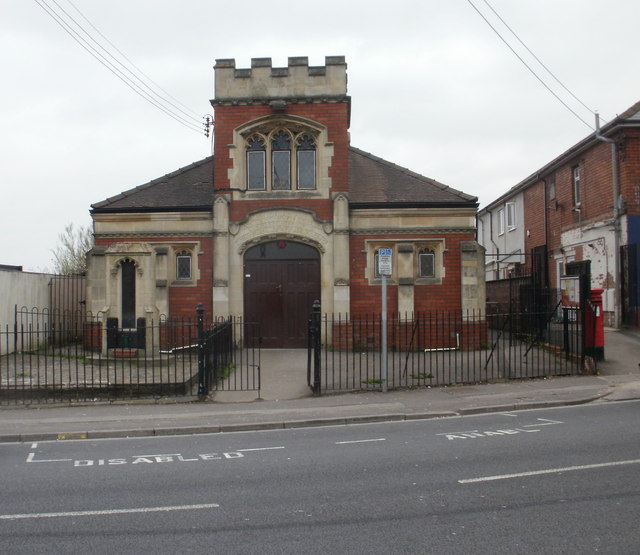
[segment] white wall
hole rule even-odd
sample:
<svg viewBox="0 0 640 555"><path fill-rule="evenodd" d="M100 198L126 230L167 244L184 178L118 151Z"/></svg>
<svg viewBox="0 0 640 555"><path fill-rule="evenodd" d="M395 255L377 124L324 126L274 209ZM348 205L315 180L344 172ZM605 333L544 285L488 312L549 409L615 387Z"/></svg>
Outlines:
<svg viewBox="0 0 640 555"><path fill-rule="evenodd" d="M495 268L507 269L511 264L526 263L526 256L521 256L525 251L524 203L522 193L515 193L498 204L492 205L490 209L485 208L478 213L478 241L486 250L487 254L501 253L499 266L496 262L496 257L487 256L485 260L486 264L487 280L502 279L503 275L495 276ZM515 203L515 224L512 228L507 225L507 203ZM500 234L499 225L499 210L504 210L505 214L504 231Z"/></svg>
<svg viewBox="0 0 640 555"><path fill-rule="evenodd" d="M49 296L48 283L52 276L48 274L42 274L0 269L0 325L3 332L9 326L13 330L15 304L19 307L25 306L30 309L36 307L41 310L49 307Z"/></svg>

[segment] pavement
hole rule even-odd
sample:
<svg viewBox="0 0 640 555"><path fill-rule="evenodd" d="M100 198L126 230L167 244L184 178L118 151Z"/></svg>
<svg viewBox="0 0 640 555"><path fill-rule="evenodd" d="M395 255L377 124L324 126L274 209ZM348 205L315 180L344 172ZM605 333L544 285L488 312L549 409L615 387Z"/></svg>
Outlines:
<svg viewBox="0 0 640 555"><path fill-rule="evenodd" d="M260 400L254 394L215 394L205 401L187 399L82 405L10 407L0 407L0 442L27 442L51 440L131 437L230 432L363 423L368 422L423 419L591 403L640 399L640 331L605 329L605 360L598 363L598 374L540 379L531 379L494 383L381 392L367 392L312 396L306 385L306 375L300 376L299 368L306 368L306 351L263 351L263 357L272 357L269 366L279 370L271 376L264 376Z"/></svg>

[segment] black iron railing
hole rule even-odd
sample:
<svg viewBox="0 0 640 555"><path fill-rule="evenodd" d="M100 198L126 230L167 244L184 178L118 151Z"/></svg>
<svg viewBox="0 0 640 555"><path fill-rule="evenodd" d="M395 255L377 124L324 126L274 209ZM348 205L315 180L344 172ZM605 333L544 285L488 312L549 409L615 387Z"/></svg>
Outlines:
<svg viewBox="0 0 640 555"><path fill-rule="evenodd" d="M197 309L198 313L199 363L198 396L203 397L212 391L260 391L261 386L260 365L260 341L257 324L245 322L240 318L228 317L206 326L204 320L204 307L200 304Z"/></svg>
<svg viewBox="0 0 640 555"><path fill-rule="evenodd" d="M537 313L496 313L453 311L424 312L410 315L390 314L387 319L388 348L386 354L381 352L382 320L379 314L355 315L323 315L318 326L320 330L315 336L315 344L310 344L310 359L319 358L319 384L315 384L315 391L359 390L382 389L384 377L389 388L403 388L477 383L496 380L577 374L585 369L582 312L577 309L564 309L559 319L556 311ZM383 355L387 362L386 377L381 372Z"/></svg>
<svg viewBox="0 0 640 555"><path fill-rule="evenodd" d="M195 395L202 392L200 387L205 384L207 390L260 390L260 356L256 326L234 319L213 323L196 319L138 319L135 328L120 328L113 325L114 321L101 315L79 314L62 311L44 311L17 309L15 323L0 330L0 404L19 404L99 401L118 399ZM206 382L202 382L199 353L205 353ZM206 332L203 342L199 336L199 323Z"/></svg>

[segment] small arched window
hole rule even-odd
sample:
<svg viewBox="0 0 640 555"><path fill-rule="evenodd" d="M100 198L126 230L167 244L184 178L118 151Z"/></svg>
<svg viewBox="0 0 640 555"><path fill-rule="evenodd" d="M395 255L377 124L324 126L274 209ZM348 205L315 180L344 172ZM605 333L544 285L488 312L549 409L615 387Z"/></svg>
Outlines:
<svg viewBox="0 0 640 555"><path fill-rule="evenodd" d="M180 252L176 256L176 280L190 280L192 277L192 260L191 253L185 250Z"/></svg>

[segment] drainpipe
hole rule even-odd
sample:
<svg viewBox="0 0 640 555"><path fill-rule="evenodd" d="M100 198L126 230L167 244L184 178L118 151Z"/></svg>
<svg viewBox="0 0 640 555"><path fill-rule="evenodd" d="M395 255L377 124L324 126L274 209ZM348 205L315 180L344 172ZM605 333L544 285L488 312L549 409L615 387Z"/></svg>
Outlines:
<svg viewBox="0 0 640 555"><path fill-rule="evenodd" d="M617 149L615 140L601 135L600 130L599 114L595 113L596 127L595 135L596 139L611 144L612 164L613 202L613 220L614 242L614 264L615 272L614 297L614 320L613 324L615 328L620 328L620 313L621 303L620 278L621 274L619 265L620 229L620 194L619 173Z"/></svg>
<svg viewBox="0 0 640 555"><path fill-rule="evenodd" d="M494 245L496 253L496 271L497 279L500 279L500 271L499 273L500 265L500 250L498 246L495 242L493 238L493 212L488 210L490 226L490 242Z"/></svg>

